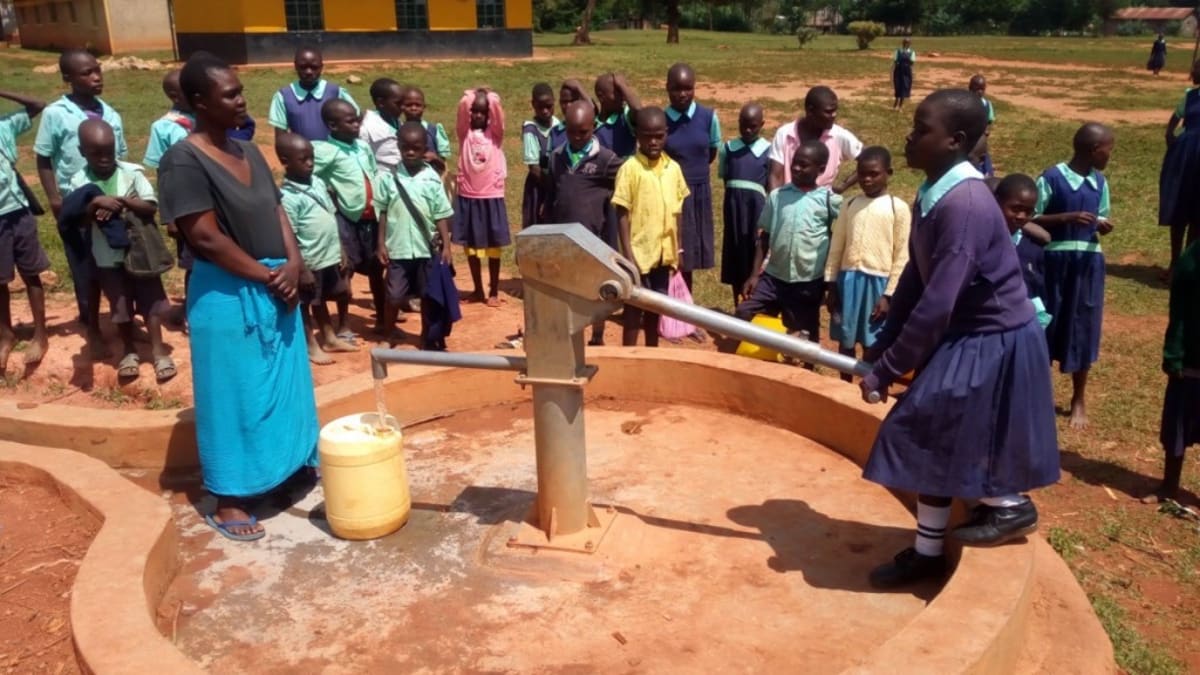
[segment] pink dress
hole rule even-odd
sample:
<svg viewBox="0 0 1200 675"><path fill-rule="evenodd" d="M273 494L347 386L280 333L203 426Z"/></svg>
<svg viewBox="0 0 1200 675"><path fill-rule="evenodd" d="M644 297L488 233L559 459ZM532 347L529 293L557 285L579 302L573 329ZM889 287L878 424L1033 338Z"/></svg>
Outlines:
<svg viewBox="0 0 1200 675"><path fill-rule="evenodd" d="M458 192L452 234L455 243L471 248L495 248L509 245L511 241L507 211L504 198L507 173L507 163L502 149L504 122L504 115L499 96L492 91L487 94L489 113L486 129L471 129L471 108L476 96L476 90L467 90L458 104L456 129L460 147L457 181Z"/></svg>

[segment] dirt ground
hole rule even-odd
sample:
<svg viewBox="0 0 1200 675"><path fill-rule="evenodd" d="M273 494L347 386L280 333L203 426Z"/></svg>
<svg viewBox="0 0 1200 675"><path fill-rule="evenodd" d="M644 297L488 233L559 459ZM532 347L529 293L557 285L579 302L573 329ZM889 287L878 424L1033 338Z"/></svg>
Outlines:
<svg viewBox="0 0 1200 675"><path fill-rule="evenodd" d="M82 558L99 527L99 522L70 509L54 489L42 485L0 480L0 635L0 671L8 673L50 673L56 675L80 673L70 636L69 614L70 590Z"/></svg>

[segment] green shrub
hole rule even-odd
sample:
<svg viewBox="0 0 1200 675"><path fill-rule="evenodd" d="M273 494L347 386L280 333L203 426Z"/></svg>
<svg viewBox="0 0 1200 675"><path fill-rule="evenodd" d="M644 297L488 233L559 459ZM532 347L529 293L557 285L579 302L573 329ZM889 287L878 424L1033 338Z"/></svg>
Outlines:
<svg viewBox="0 0 1200 675"><path fill-rule="evenodd" d="M848 32L856 37L858 48L862 50L868 49L871 42L885 33L885 26L881 23L869 21L855 21L848 24L847 28Z"/></svg>

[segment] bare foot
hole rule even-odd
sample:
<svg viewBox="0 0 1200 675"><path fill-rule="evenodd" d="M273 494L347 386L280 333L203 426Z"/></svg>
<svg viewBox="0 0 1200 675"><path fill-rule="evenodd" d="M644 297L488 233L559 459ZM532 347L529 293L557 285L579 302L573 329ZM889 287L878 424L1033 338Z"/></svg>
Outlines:
<svg viewBox="0 0 1200 675"><path fill-rule="evenodd" d="M1072 408L1069 423L1069 428L1077 430L1082 430L1087 428L1089 423L1086 407L1082 402L1072 403Z"/></svg>
<svg viewBox="0 0 1200 675"><path fill-rule="evenodd" d="M501 299L497 296L489 296L486 301L486 306L490 308L497 308L501 307L502 303Z"/></svg>
<svg viewBox="0 0 1200 675"><path fill-rule="evenodd" d="M327 354L317 345L311 345L308 349L308 353L310 362L315 365L330 365L335 362L333 358Z"/></svg>
<svg viewBox="0 0 1200 675"><path fill-rule="evenodd" d="M0 379L4 376L7 371L7 366L10 354L16 343L16 335L10 331L0 336Z"/></svg>
<svg viewBox="0 0 1200 675"><path fill-rule="evenodd" d="M466 297L466 302L471 303L481 303L485 301L485 296L483 291L475 291Z"/></svg>
<svg viewBox="0 0 1200 675"><path fill-rule="evenodd" d="M248 523L251 519L250 515L240 507L232 506L224 506L217 509L213 516L216 521L221 524L229 522L243 522ZM232 526L225 528L230 533L241 536L250 535L265 531L261 523L256 522L252 525L248 524L244 525Z"/></svg>
<svg viewBox="0 0 1200 675"><path fill-rule="evenodd" d="M354 352L359 351L357 347L341 340L340 338L335 337L325 339L324 347L324 351L329 352Z"/></svg>
<svg viewBox="0 0 1200 675"><path fill-rule="evenodd" d="M43 336L40 340L36 340L30 343L29 347L26 351L24 357L25 366L34 366L40 363L43 359L48 349L48 340Z"/></svg>

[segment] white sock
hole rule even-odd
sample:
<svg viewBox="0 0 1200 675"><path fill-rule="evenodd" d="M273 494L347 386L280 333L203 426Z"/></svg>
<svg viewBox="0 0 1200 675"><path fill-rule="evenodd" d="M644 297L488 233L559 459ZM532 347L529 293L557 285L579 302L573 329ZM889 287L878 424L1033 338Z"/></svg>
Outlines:
<svg viewBox="0 0 1200 675"><path fill-rule="evenodd" d="M1029 501L1028 497L1018 494L1014 494L995 497L986 497L979 500L984 505L995 508L1007 508L1021 505Z"/></svg>
<svg viewBox="0 0 1200 675"><path fill-rule="evenodd" d="M939 556L943 554L944 540L951 513L951 506L940 507L932 506L919 502L917 511L918 519L917 532L915 542L915 549L919 554L927 556Z"/></svg>

